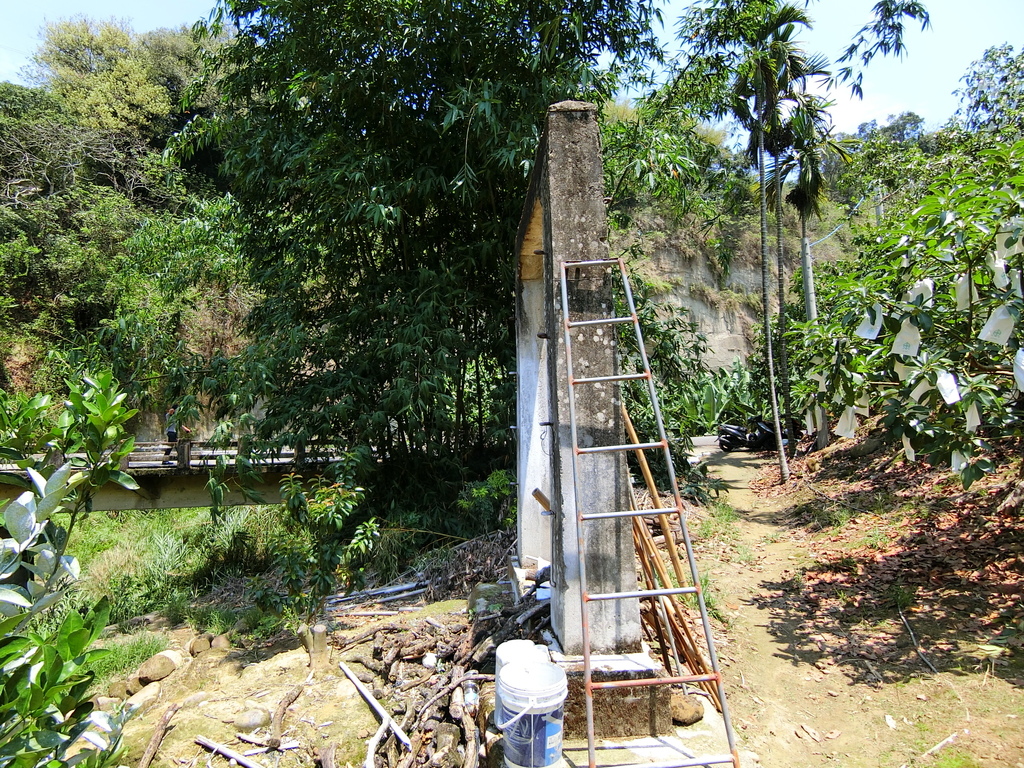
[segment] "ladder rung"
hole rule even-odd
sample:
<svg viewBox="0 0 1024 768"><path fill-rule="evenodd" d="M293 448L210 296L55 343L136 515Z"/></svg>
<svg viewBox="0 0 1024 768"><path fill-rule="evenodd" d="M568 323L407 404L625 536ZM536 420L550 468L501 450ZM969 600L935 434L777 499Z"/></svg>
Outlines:
<svg viewBox="0 0 1024 768"><path fill-rule="evenodd" d="M740 765L732 755L713 755L704 757L688 757L680 761L657 762L633 764L627 763L619 763L609 764L609 768L645 768L695 768L699 766L706 766L723 764ZM642 749L641 746L635 749Z"/></svg>
<svg viewBox="0 0 1024 768"><path fill-rule="evenodd" d="M605 265L618 264L620 259L594 259L596 260L566 261L562 262L562 268L567 269L570 267L597 265Z"/></svg>
<svg viewBox="0 0 1024 768"><path fill-rule="evenodd" d="M682 587L678 588L673 588L646 590L640 590L624 592L602 593L585 595L584 599L588 601L615 600L633 598L640 598L681 594L694 594L698 591L696 587Z"/></svg>
<svg viewBox="0 0 1024 768"><path fill-rule="evenodd" d="M632 316L616 317L579 321L570 321L566 324L571 328L604 325L623 324L635 322Z"/></svg>
<svg viewBox="0 0 1024 768"><path fill-rule="evenodd" d="M608 446L602 446L576 449L576 454L586 454L608 452L619 452L633 450L642 450L667 447L664 442L651 442L649 443L636 443Z"/></svg>
<svg viewBox="0 0 1024 768"><path fill-rule="evenodd" d="M668 508L620 511L614 512L586 514L580 514L579 519L584 521L602 519L631 517L654 516L676 513L682 514L682 509L675 507Z"/></svg>
<svg viewBox="0 0 1024 768"><path fill-rule="evenodd" d="M569 380L571 385L609 382L623 381L647 379L651 378L650 372L641 372L643 373L625 374L585 378L573 378Z"/></svg>
<svg viewBox="0 0 1024 768"><path fill-rule="evenodd" d="M719 674L710 673L706 674L684 676L628 679L610 681L590 682L590 688L595 689L609 689L618 688L647 687L662 685L673 685L703 682L719 682Z"/></svg>

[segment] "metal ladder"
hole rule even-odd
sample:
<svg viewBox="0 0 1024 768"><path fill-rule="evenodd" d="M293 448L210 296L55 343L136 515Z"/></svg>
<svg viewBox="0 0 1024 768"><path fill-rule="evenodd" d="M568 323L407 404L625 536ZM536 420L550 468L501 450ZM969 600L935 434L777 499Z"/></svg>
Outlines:
<svg viewBox="0 0 1024 768"><path fill-rule="evenodd" d="M589 768L596 768L596 741L594 721L594 692L605 689L661 685L709 683L716 687L724 721L729 753L657 763L644 763L645 768L684 768L688 766L730 765L739 768L739 759L729 715L707 610L702 592L667 437L624 261L620 258L562 262L560 275L562 314L568 388L569 423L572 445L571 469L575 492L581 604L583 660ZM704 637L711 665L711 673L668 676L661 678L594 682L591 660L589 606L593 601L641 599L662 600L668 596L694 594L698 603ZM684 542L691 586L685 586L590 594L588 587L584 526L590 521L612 518L659 516L673 513L677 516ZM579 506L579 465L590 453L642 451L660 448L670 476L674 508L643 510L635 509L589 514ZM576 388L603 383L645 380L659 439L654 442L640 442L631 429L633 442L619 445L580 447L576 419ZM642 373L622 373L610 376L576 378L573 369L572 338L574 328L632 324L643 367ZM569 269L615 266L619 270L628 316L571 321L570 316L568 281ZM664 532L670 547L676 546L671 531Z"/></svg>

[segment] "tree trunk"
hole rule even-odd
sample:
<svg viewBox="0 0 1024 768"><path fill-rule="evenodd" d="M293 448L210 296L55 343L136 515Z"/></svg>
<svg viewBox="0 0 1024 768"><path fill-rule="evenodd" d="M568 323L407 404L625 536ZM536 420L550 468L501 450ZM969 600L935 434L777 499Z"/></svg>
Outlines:
<svg viewBox="0 0 1024 768"><path fill-rule="evenodd" d="M813 266L809 240L807 236L807 216L801 212L801 260L805 306L805 313L807 321L812 323L816 321L817 316L816 295L813 274Z"/></svg>
<svg viewBox="0 0 1024 768"><path fill-rule="evenodd" d="M770 275L768 245L767 203L765 184L764 139L764 117L762 113L763 97L759 92L755 111L761 123L754 128L758 131L758 164L760 199L760 232L762 284L762 304L765 342L765 353L768 372L768 385L774 429L776 438L781 482L786 483L789 479L788 461L782 440L782 434L775 378L770 307Z"/></svg>
<svg viewBox="0 0 1024 768"><path fill-rule="evenodd" d="M809 240L807 236L807 216L801 211L801 259L806 319L810 323L815 323L817 318L816 294L813 273L813 263ZM815 396L816 402L817 446L819 450L824 448L829 444L830 436L829 424L826 410L822 404L823 394L819 392Z"/></svg>
<svg viewBox="0 0 1024 768"><path fill-rule="evenodd" d="M779 335L778 340L779 382L782 396L786 427L785 432L790 433L788 455L795 455L796 444L791 394L789 380L788 364L785 333L787 324L785 311L786 295L783 218L782 184L779 166L780 162L778 155L773 155L775 192L777 255L776 256L778 289L778 323Z"/></svg>

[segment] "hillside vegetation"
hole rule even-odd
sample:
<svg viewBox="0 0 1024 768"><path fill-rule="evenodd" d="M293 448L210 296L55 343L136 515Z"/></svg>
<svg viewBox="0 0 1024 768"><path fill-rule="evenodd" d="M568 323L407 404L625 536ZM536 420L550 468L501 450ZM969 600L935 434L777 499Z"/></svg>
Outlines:
<svg viewBox="0 0 1024 768"><path fill-rule="evenodd" d="M653 31L658 9L646 0L502 3L384 0L373 11L335 0L314 4L223 0L205 26L138 35L119 23L76 18L51 24L34 59L33 87L0 83L0 445L27 494L4 510L3 659L42 658L53 645L67 664L44 693L65 708L57 725L44 705L27 719L53 743L0 727L0 745L54 760L86 729L87 646L108 619L152 606L156 593L171 592L179 605L220 578L253 575L247 599L295 620L315 618L330 592L355 586L371 572L393 574L430 547L469 539L511 523L515 234L546 109L567 98L599 105L611 240L633 268L646 344L664 395L664 413L681 468L689 437L727 420L767 417L780 445L802 420L826 439L852 435L865 415L875 416L906 458L950 468L965 489L1005 466L1021 435L1024 190L1024 57L1006 44L984 52L965 77L960 112L934 133L908 112L845 136L835 132L816 83L859 88L861 68L875 56L901 52L905 24L927 24L927 10L918 2L880 3L842 61L830 63L798 42L815 9L769 0L710 0L689 5L679 20L683 56L667 62ZM184 519L151 537L160 555L82 550L106 570L131 561L134 579L78 594L88 604L104 592L125 599L79 611L62 589L78 575L72 533L95 522L88 493L109 479L132 487L118 466L144 413L159 414L170 404L218 440L244 436L254 451L320 443L343 456L333 477L309 488L291 477L280 509L232 518L214 503L207 519L225 536L203 539ZM689 299L748 314L755 353L723 370L709 370L706 338L674 292L682 280L658 265L702 262L704 284L686 286ZM706 501L717 486L697 467L684 478L687 495ZM29 709L44 697L7 685L4 703ZM1019 519L1020 483L1001 486L1007 514ZM778 452L780 485L787 483L794 439ZM741 263L759 274L740 289L729 278ZM801 244L835 231L833 239L801 260ZM636 368L640 352L624 338L621 365ZM742 128L744 148L728 142L721 121ZM88 445L90 464L60 465ZM632 415L641 432L650 432L653 412ZM88 758L99 767L111 754L101 748Z"/></svg>

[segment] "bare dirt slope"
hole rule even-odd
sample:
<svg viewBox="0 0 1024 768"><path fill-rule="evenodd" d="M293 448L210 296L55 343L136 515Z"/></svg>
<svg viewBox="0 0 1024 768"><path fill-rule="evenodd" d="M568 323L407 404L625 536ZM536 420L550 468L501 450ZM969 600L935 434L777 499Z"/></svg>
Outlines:
<svg viewBox="0 0 1024 768"><path fill-rule="evenodd" d="M945 629L929 624L927 606L906 606L906 626L894 605L870 604L871 595L839 594L840 599L822 603L804 581L816 570L819 549L829 537L794 522L793 510L812 493L806 488L787 494L758 494L749 486L768 459L743 453L712 455L709 464L730 488L726 501L739 513L733 534L724 542L700 544L701 571L709 578L723 624L720 650L733 722L743 746L758 753L763 768L802 766L889 767L938 764L947 768L1024 768L1024 683L1009 663L962 654L960 644L931 642ZM906 628L912 627L921 655ZM951 737L939 750L928 751Z"/></svg>

